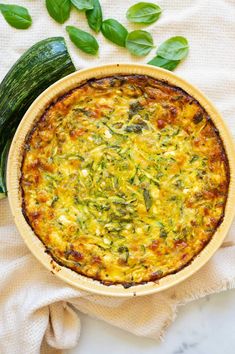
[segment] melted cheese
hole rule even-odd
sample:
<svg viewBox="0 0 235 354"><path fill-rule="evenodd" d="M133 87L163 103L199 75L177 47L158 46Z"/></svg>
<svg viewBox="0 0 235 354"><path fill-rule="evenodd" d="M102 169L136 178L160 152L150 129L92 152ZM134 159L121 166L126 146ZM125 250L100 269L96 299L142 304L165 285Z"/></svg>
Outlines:
<svg viewBox="0 0 235 354"><path fill-rule="evenodd" d="M100 280L107 284L120 283L126 286L157 279L177 271L189 263L210 240L223 217L229 181L228 172L228 164L222 142L212 122L199 103L180 89L147 77L127 76L91 81L74 90L51 106L35 126L27 140L22 167L22 189L24 200L23 208L31 227L46 246L48 251L57 262L87 276Z"/></svg>

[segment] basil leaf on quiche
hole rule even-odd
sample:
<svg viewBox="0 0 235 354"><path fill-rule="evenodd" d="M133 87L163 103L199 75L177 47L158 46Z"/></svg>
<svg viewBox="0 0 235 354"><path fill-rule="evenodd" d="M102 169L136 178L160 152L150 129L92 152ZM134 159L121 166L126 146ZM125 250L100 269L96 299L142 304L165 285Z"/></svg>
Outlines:
<svg viewBox="0 0 235 354"><path fill-rule="evenodd" d="M32 23L32 19L27 9L24 7L16 5L12 5L0 4L0 10L5 19L8 24L17 29L26 29L30 27Z"/></svg>
<svg viewBox="0 0 235 354"><path fill-rule="evenodd" d="M88 33L73 26L67 26L66 29L72 42L81 50L86 53L93 55L96 55L98 51L99 47L99 45L95 37Z"/></svg>
<svg viewBox="0 0 235 354"><path fill-rule="evenodd" d="M71 0L71 1L75 8L76 7L78 10L83 11L81 10L86 10L93 9L93 0Z"/></svg>
<svg viewBox="0 0 235 354"><path fill-rule="evenodd" d="M144 189L143 194L145 204L147 212L149 211L152 205L152 198L148 189Z"/></svg>
<svg viewBox="0 0 235 354"><path fill-rule="evenodd" d="M93 8L89 10L86 11L86 16L88 23L89 27L97 33L100 32L102 24L103 18L101 6L99 0L93 0Z"/></svg>
<svg viewBox="0 0 235 354"><path fill-rule="evenodd" d="M149 65L151 65L159 67L166 69L170 71L172 71L179 65L180 61L181 60L170 60L163 58L158 55L153 58L153 59L148 62Z"/></svg>
<svg viewBox="0 0 235 354"><path fill-rule="evenodd" d="M188 54L189 50L189 44L186 38L179 36L175 36L177 37L172 37L167 40L160 45L157 51L157 54L161 57L165 59L172 60L181 60L185 58Z"/></svg>
<svg viewBox="0 0 235 354"><path fill-rule="evenodd" d="M108 19L104 21L103 21L101 29L102 33L103 34L105 38L118 45L125 48L126 40L128 33L127 29L120 23L117 20L113 19Z"/></svg>
<svg viewBox="0 0 235 354"><path fill-rule="evenodd" d="M150 24L155 22L158 20L160 16L162 11L159 5L153 3L143 2L139 2L128 9L126 16L129 21L135 23L146 24Z"/></svg>
<svg viewBox="0 0 235 354"><path fill-rule="evenodd" d="M69 0L46 0L46 4L47 10L50 16L57 22L61 24L62 24L69 18L71 9L71 1Z"/></svg>
<svg viewBox="0 0 235 354"><path fill-rule="evenodd" d="M150 33L146 31L142 30L136 30L129 33L126 39L126 47L130 52L132 54L138 56L145 56L151 51L154 46L153 39Z"/></svg>

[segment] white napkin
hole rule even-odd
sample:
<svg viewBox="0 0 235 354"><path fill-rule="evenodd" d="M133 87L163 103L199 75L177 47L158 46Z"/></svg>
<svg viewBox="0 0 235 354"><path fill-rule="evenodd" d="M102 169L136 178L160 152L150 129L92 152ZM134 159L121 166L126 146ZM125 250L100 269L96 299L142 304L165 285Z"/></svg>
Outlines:
<svg viewBox="0 0 235 354"><path fill-rule="evenodd" d="M127 330L135 334L159 339L174 319L179 306L208 294L235 287L235 223L233 225L225 243L208 263L192 277L174 288L151 296L127 299L118 299L92 295L75 289L59 280L42 266L28 251L14 225L7 200L2 200L0 207L0 352L14 354L61 353L62 349L74 347L79 339L80 321L70 305L77 307L80 311L104 320L111 324ZM235 102L234 98L235 88L235 48L234 44L235 32L235 0L183 0L179 1L159 0L158 2L164 9L161 19L156 23L145 28L152 33L157 44L172 36L183 35L187 37L190 43L190 55L182 65L175 72L199 87L214 101L235 136ZM56 24L47 14L44 1L12 0L4 3L16 3L28 7L33 18L33 25L29 30L21 31L13 29L0 17L0 80L23 52L33 44L43 38L60 35L65 36L76 67L80 68L113 62L128 62L145 63L154 56L154 51L146 58L141 59L133 57L125 50L109 43L99 34L100 49L99 58L94 58L80 52L69 41L63 25ZM140 26L128 24L125 15L127 8L139 0L131 0L107 1L101 1L105 18L115 17L130 29L140 28ZM89 30L84 14L73 11L71 18L66 24L78 26L83 29Z"/></svg>

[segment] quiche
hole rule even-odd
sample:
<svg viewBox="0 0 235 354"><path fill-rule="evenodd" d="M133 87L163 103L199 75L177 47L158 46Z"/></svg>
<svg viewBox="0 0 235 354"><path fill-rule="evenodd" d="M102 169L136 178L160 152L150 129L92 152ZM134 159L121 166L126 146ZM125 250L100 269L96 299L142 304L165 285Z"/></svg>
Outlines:
<svg viewBox="0 0 235 354"><path fill-rule="evenodd" d="M213 122L199 102L183 90L168 83L147 76L131 75L120 75L87 81L58 99L49 106L40 119L36 121L25 141L21 171L22 210L28 223L45 246L47 251L57 263L83 275L101 281L104 285L121 284L125 287L157 280L169 274L175 273L190 263L208 243L223 219L229 184L229 164L222 140Z"/></svg>

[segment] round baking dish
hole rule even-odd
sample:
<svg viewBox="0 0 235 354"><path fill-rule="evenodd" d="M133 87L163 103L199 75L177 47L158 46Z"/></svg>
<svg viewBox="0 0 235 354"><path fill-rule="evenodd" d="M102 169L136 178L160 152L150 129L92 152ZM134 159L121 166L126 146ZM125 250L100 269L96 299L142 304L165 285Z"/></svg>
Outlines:
<svg viewBox="0 0 235 354"><path fill-rule="evenodd" d="M17 226L22 237L30 250L41 263L61 279L73 286L90 292L102 295L127 297L134 296L146 295L161 291L173 286L184 280L193 274L203 266L212 256L222 243L227 233L232 222L235 211L235 150L231 136L227 128L220 115L214 106L199 90L174 74L165 70L147 65L117 64L113 65L108 65L82 70L68 76L54 84L41 94L30 107L19 126L12 143L9 155L7 173L7 179L8 193L11 209ZM155 282L149 282L145 284L136 285L126 289L121 285L114 285L108 286L90 278L86 277L56 263L45 251L45 246L34 233L25 219L22 210L22 200L20 186L22 155L22 148L28 133L31 129L34 123L43 113L53 100L92 78L99 78L116 75L118 74L126 74L147 75L156 79L163 80L182 89L195 98L208 113L218 130L223 141L229 162L230 172L230 182L224 218L210 241L204 249L195 257L191 263L176 273L167 276Z"/></svg>

